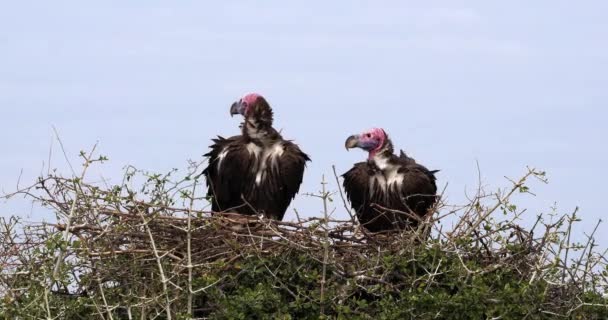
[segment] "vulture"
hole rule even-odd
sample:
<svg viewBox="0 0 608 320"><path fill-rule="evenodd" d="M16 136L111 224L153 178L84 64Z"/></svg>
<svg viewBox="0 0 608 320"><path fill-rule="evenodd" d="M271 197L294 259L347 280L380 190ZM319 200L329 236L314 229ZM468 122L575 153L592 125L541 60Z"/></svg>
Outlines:
<svg viewBox="0 0 608 320"><path fill-rule="evenodd" d="M394 154L393 144L384 130L376 128L360 134L350 136L345 143L347 150L354 148L360 148L369 153L367 161L358 163L341 177L344 177L343 187L361 225L369 231L375 233L415 228L420 220L415 217L421 218L427 215L429 210L436 202L437 194L435 171L431 171L418 163L403 152L398 156Z"/></svg>
<svg viewBox="0 0 608 320"><path fill-rule="evenodd" d="M213 212L233 212L245 215L263 214L265 217L276 220L282 220L289 205L298 192L301 185L306 164L311 159L296 144L283 138L279 132L273 128L273 111L265 98L252 92L230 106L230 116L239 115L244 116L244 121L241 125L241 135L225 138L218 136L210 147L210 152L204 155L208 158L208 166L203 172L206 178L208 189L207 195L211 202Z"/></svg>

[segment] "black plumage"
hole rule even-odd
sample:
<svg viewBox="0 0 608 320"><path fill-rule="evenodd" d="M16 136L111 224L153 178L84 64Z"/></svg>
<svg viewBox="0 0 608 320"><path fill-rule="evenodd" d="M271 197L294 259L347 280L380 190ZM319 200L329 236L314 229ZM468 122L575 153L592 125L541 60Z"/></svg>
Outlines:
<svg viewBox="0 0 608 320"><path fill-rule="evenodd" d="M241 126L242 134L234 137L214 139L209 153L205 155L209 158L208 166L203 172L207 179L208 193L214 212L234 212L247 215L262 214L271 219L282 220L288 207L300 188L306 164L310 159L296 144L283 138L272 126L273 120L273 112L266 100L261 96L253 94L246 96L232 107L231 113L241 113L246 118Z"/></svg>
<svg viewBox="0 0 608 320"><path fill-rule="evenodd" d="M383 130L375 129L366 134L349 137L346 148L359 147L371 152L367 161L354 164L353 168L343 175L344 180L343 187L361 225L371 232L380 232L406 229L416 227L419 221L415 217L421 218L427 215L436 201L437 192L435 171L431 171L421 165L401 151L400 156L394 155L392 142Z"/></svg>

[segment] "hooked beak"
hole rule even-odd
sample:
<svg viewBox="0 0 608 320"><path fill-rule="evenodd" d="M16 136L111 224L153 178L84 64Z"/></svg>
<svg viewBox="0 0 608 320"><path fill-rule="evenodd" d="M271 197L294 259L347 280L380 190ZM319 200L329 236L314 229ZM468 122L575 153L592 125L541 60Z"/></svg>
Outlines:
<svg viewBox="0 0 608 320"><path fill-rule="evenodd" d="M231 117L240 113L241 112L239 112L241 108L240 101L238 102L234 102L231 107L230 109L230 113Z"/></svg>
<svg viewBox="0 0 608 320"><path fill-rule="evenodd" d="M357 147L359 142L359 135L352 135L347 139L345 143L345 147L347 151L350 149Z"/></svg>

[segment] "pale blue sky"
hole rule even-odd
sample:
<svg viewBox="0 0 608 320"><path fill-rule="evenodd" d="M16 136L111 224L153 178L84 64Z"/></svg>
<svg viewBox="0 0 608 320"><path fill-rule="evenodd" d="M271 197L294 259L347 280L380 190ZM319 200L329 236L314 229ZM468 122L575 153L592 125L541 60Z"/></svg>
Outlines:
<svg viewBox="0 0 608 320"><path fill-rule="evenodd" d="M520 197L521 203L531 207L530 217L556 203L563 213L579 205L588 231L604 213L608 129L604 126L608 113L608 2L604 1L376 1L159 1L16 1L0 0L0 149L0 186L10 192L23 168L25 181L34 179L46 160L52 137L52 125L57 127L71 156L100 140L100 150L112 159L102 173L115 182L126 164L157 171L186 167L186 159L200 159L215 134L237 134L238 120L227 116L230 103L252 90L264 94L276 110L276 125L287 138L295 139L313 160L305 177L304 191L316 191L321 174L330 173L332 163L342 172L366 156L361 152L346 152L342 146L346 136L373 126L385 127L396 144L431 169L441 169L439 184L449 183L446 195L454 202L462 201L465 190L473 190L477 180L476 160L481 164L484 184L493 189L507 184L503 176L517 177L528 164L548 171L551 185L533 184L538 198ZM302 196L293 204L308 215L316 215L321 206ZM18 206L3 203L0 214L16 213ZM52 165L66 169L58 154Z"/></svg>

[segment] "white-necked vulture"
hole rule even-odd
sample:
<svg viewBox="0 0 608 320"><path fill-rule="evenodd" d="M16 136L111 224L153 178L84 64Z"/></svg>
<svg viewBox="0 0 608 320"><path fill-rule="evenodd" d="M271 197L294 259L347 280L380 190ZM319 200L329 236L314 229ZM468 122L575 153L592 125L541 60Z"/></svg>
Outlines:
<svg viewBox="0 0 608 320"><path fill-rule="evenodd" d="M203 172L207 180L208 196L212 202L212 212L234 212L246 215L263 214L268 218L282 220L289 205L298 192L301 185L306 164L310 159L296 144L283 138L273 127L273 111L265 98L258 94L248 94L230 107L230 115L243 115L244 121L241 125L242 134L228 138L219 137L213 140L210 153L204 155L209 159L208 166Z"/></svg>
<svg viewBox="0 0 608 320"><path fill-rule="evenodd" d="M421 165L401 151L400 157L394 154L393 144L383 129L372 129L361 134L350 136L345 143L347 150L353 148L360 148L370 153L367 161L354 164L353 168L343 175L344 180L343 187L361 225L371 232L379 232L408 229L416 227L418 223L417 217L421 218L428 214L430 209L436 201L437 188L435 175L436 171L431 171Z"/></svg>

